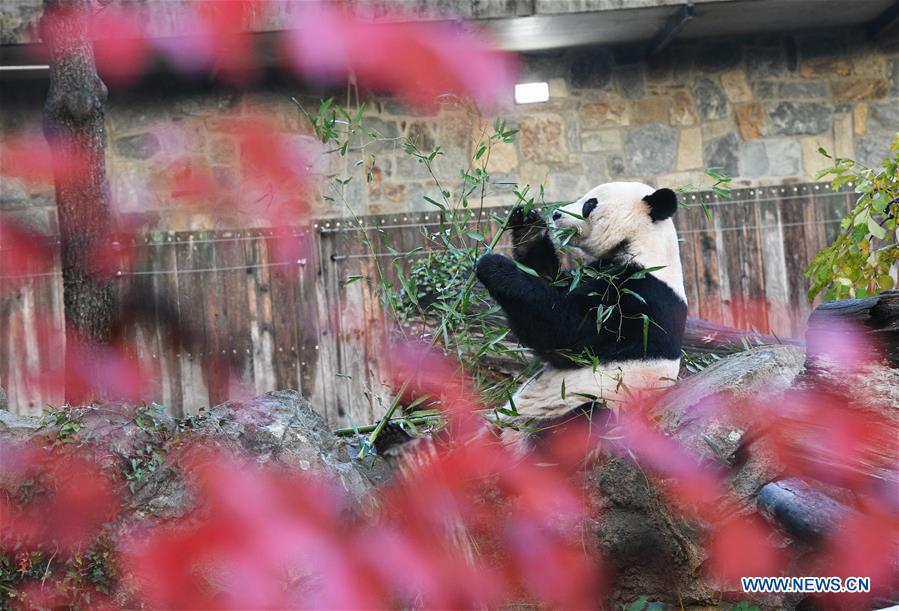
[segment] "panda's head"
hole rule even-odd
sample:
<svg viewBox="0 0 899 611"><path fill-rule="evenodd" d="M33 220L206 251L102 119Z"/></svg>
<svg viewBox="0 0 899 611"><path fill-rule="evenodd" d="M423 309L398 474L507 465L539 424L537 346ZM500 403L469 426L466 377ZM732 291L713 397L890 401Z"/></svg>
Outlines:
<svg viewBox="0 0 899 611"><path fill-rule="evenodd" d="M552 215L557 228L573 230L574 234L569 243L582 251L592 260L603 258L619 261L631 261L645 268L665 266L653 274L671 286L682 297L684 292L677 236L672 218L678 207L676 194L670 189L664 188L656 190L639 182L615 182L602 184L592 189L576 201L559 209Z"/></svg>

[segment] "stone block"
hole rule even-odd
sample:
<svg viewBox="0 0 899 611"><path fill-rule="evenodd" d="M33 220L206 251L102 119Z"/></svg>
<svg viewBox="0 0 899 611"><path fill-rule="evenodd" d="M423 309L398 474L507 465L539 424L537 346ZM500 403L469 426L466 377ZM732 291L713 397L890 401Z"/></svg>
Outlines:
<svg viewBox="0 0 899 611"><path fill-rule="evenodd" d="M886 80L882 78L853 78L849 79L841 79L831 81L831 90L834 100L856 101L870 99L878 99L886 97L889 90L889 86Z"/></svg>
<svg viewBox="0 0 899 611"><path fill-rule="evenodd" d="M158 137L153 132L145 132L143 133L120 137L115 140L115 149L118 154L128 159L145 160L149 159L156 155L161 149L161 145Z"/></svg>
<svg viewBox="0 0 899 611"><path fill-rule="evenodd" d="M436 143L432 126L429 122L419 121L409 121L406 131L406 139L411 143L422 153L426 154L431 152L435 148Z"/></svg>
<svg viewBox="0 0 899 611"><path fill-rule="evenodd" d="M720 77L721 83L727 98L732 102L747 102L752 100L752 90L750 86L744 70L740 69L733 69L722 73Z"/></svg>
<svg viewBox="0 0 899 611"><path fill-rule="evenodd" d="M625 99L638 99L645 95L645 84L642 66L637 65L635 66L628 66L615 69L613 76L619 91Z"/></svg>
<svg viewBox="0 0 899 611"><path fill-rule="evenodd" d="M751 102L735 105L735 121L741 137L744 140L752 140L762 137L765 127L765 116L763 110L762 104L758 102Z"/></svg>
<svg viewBox="0 0 899 611"><path fill-rule="evenodd" d="M567 161L568 153L566 144L565 127L562 117L557 114L543 113L528 116L522 119L519 125L519 147L523 158L529 161L538 162L558 162Z"/></svg>
<svg viewBox="0 0 899 611"><path fill-rule="evenodd" d="M643 125L653 123L660 123L665 124L669 123L669 114L671 107L671 99L666 97L644 97L634 101L631 112L631 121L633 125Z"/></svg>
<svg viewBox="0 0 899 611"><path fill-rule="evenodd" d="M889 69L888 60L881 49L868 49L861 52L856 51L851 54L850 59L853 74L861 76L884 77L888 76Z"/></svg>
<svg viewBox="0 0 899 611"><path fill-rule="evenodd" d="M754 80L780 76L786 72L786 62L783 49L779 46L777 47L755 47L746 49L746 65L747 73L750 79Z"/></svg>
<svg viewBox="0 0 899 611"><path fill-rule="evenodd" d="M726 135L733 129L733 122L727 118L722 120L702 124L701 127L703 139L706 142L717 139Z"/></svg>
<svg viewBox="0 0 899 611"><path fill-rule="evenodd" d="M570 69L570 83L573 88L586 88L601 89L606 87L610 84L612 76L612 65L610 53L605 49L590 48L590 49L575 50Z"/></svg>
<svg viewBox="0 0 899 611"><path fill-rule="evenodd" d="M209 141L209 157L212 162L218 164L231 164L237 161L237 145L234 139L227 137L215 137Z"/></svg>
<svg viewBox="0 0 899 611"><path fill-rule="evenodd" d="M837 156L847 158L854 158L854 152L853 121L853 116L847 113L839 113L834 115L833 126L833 134L834 148L832 153Z"/></svg>
<svg viewBox="0 0 899 611"><path fill-rule="evenodd" d="M631 129L625 133L624 142L625 163L628 174L634 176L644 176L655 175L669 172L674 168L677 154L677 130L661 124L652 124Z"/></svg>
<svg viewBox="0 0 899 611"><path fill-rule="evenodd" d="M899 103L893 101L874 104L870 105L870 113L869 124L872 129L878 128L893 133L899 132Z"/></svg>
<svg viewBox="0 0 899 611"><path fill-rule="evenodd" d="M789 81L787 82L779 83L777 89L777 96L780 98L797 99L816 98L829 98L828 85L827 81Z"/></svg>
<svg viewBox="0 0 899 611"><path fill-rule="evenodd" d="M715 82L707 78L699 81L695 84L692 91L699 116L703 121L709 121L724 118L727 114L727 100L721 88Z"/></svg>
<svg viewBox="0 0 899 611"><path fill-rule="evenodd" d="M832 165L832 160L819 153L818 148L824 148L829 154L833 155L833 143L831 138L818 136L820 137L806 137L800 139L802 158L802 165L804 176L810 180L814 179L820 171Z"/></svg>
<svg viewBox="0 0 899 611"><path fill-rule="evenodd" d="M608 155L606 154L587 153L581 156L581 160L583 168L583 173L588 183L588 189L593 186L610 181Z"/></svg>
<svg viewBox="0 0 899 611"><path fill-rule="evenodd" d="M590 102L583 104L579 111L580 124L582 129L596 129L606 127L615 127L626 126L630 124L630 120L623 99L616 97L608 97L601 101Z"/></svg>
<svg viewBox="0 0 899 611"><path fill-rule="evenodd" d="M506 173L514 171L518 165L518 156L515 142L508 143L501 141L491 145L490 155L486 166L487 172L491 174L498 173Z"/></svg>
<svg viewBox="0 0 899 611"><path fill-rule="evenodd" d="M875 168L880 167L882 163L890 153L890 146L895 134L882 133L880 134L873 134L860 138L856 141L855 152L855 159L859 162L869 167Z"/></svg>
<svg viewBox="0 0 899 611"><path fill-rule="evenodd" d="M851 66L848 60L841 56L837 55L832 55L800 61L799 75L805 78L811 78L841 76L847 76L851 74Z"/></svg>
<svg viewBox="0 0 899 611"><path fill-rule="evenodd" d="M672 92L668 116L670 124L674 126L686 126L695 125L697 121L697 117L695 107L691 96L686 90L676 90Z"/></svg>
<svg viewBox="0 0 899 611"><path fill-rule="evenodd" d="M763 99L772 99L777 97L778 93L778 84L773 81L756 81L754 84L754 89L756 98Z"/></svg>
<svg viewBox="0 0 899 611"><path fill-rule="evenodd" d="M853 128L852 130L856 136L860 136L865 135L867 128L867 119L869 107L867 103L859 103L854 106L852 112L852 122Z"/></svg>
<svg viewBox="0 0 899 611"><path fill-rule="evenodd" d="M778 139L774 140L761 140L743 143L739 148L739 176L747 178L759 178L765 176L787 177L800 174L802 154L802 149L799 143L791 139Z"/></svg>
<svg viewBox="0 0 899 611"><path fill-rule="evenodd" d="M582 174L552 173L548 177L544 189L544 194L546 201L550 202L563 201L572 201L577 199L591 187L600 183L588 184L588 179Z"/></svg>
<svg viewBox="0 0 899 611"><path fill-rule="evenodd" d="M626 176L627 169L625 163L623 155L609 155L607 158L607 164L609 175L613 178L617 178Z"/></svg>
<svg viewBox="0 0 899 611"><path fill-rule="evenodd" d="M548 81L549 94L550 98L565 98L569 97L568 85L565 79L561 78L553 78Z"/></svg>
<svg viewBox="0 0 899 611"><path fill-rule="evenodd" d="M676 166L677 171L683 171L703 168L703 156L702 135L700 127L691 127L680 130Z"/></svg>
<svg viewBox="0 0 899 611"><path fill-rule="evenodd" d="M608 129L604 130L591 132L581 132L581 148L585 153L598 152L602 152L621 151L623 147L623 142L620 130L614 129Z"/></svg>
<svg viewBox="0 0 899 611"><path fill-rule="evenodd" d="M722 42L714 42L703 44L699 46L695 60L696 69L702 73L715 73L734 68L740 65L742 58L742 47L739 43L724 41Z"/></svg>
<svg viewBox="0 0 899 611"><path fill-rule="evenodd" d="M781 102L768 108L767 117L772 133L780 135L812 135L821 133L831 129L833 108L831 105L825 103L809 102Z"/></svg>
<svg viewBox="0 0 899 611"><path fill-rule="evenodd" d="M530 185L534 193L539 191L538 187L546 182L549 172L548 167L542 164L538 164L531 162L523 162L519 167L519 183L522 185Z"/></svg>
<svg viewBox="0 0 899 611"><path fill-rule="evenodd" d="M802 149L800 143L793 139L778 139L764 141L769 161L769 174L773 176L794 176L801 174L801 159Z"/></svg>
<svg viewBox="0 0 899 611"><path fill-rule="evenodd" d="M437 142L443 147L449 149L457 149L468 153L471 147L472 129L473 118L464 112L448 112L440 115L438 125L438 135ZM492 133L492 127L490 127L487 133Z"/></svg>
<svg viewBox="0 0 899 611"><path fill-rule="evenodd" d="M704 146L704 160L706 167L716 167L721 168L721 171L728 176L736 176L738 172L738 148L740 144L738 136L735 133L731 132L711 142L706 142Z"/></svg>

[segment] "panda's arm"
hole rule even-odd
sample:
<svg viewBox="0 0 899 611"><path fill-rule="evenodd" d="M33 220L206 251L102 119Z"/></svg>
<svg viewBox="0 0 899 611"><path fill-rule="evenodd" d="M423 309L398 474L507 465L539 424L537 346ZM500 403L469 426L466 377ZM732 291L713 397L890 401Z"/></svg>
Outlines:
<svg viewBox="0 0 899 611"><path fill-rule="evenodd" d="M511 213L508 225L512 231L513 255L516 261L534 270L540 275L546 278L553 279L557 277L560 269L560 262L545 221L535 210L531 210L525 215L523 206L517 206Z"/></svg>
<svg viewBox="0 0 899 611"><path fill-rule="evenodd" d="M519 269L514 261L503 255L491 253L483 256L478 262L476 272L478 278L505 312L512 327L522 344L537 350L552 350L571 348L577 341L581 330L582 314L565 292L556 289L540 278L535 277Z"/></svg>

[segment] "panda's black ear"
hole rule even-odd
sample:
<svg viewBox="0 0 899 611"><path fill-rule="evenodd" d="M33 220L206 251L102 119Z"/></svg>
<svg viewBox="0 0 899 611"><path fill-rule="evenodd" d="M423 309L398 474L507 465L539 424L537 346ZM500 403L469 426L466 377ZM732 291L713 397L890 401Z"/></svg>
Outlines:
<svg viewBox="0 0 899 611"><path fill-rule="evenodd" d="M650 206L650 215L653 221L661 221L669 218L674 215L677 210L677 196L673 190L666 188L662 188L643 198Z"/></svg>

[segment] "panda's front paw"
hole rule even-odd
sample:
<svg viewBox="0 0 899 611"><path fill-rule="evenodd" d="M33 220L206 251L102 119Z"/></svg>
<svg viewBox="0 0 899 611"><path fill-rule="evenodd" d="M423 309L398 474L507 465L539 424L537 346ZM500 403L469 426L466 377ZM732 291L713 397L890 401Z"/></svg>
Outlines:
<svg viewBox="0 0 899 611"><path fill-rule="evenodd" d="M546 225L545 220L536 210L532 208L525 213L525 205L517 205L512 211L509 216L508 227L512 229L524 228L532 226L545 227Z"/></svg>
<svg viewBox="0 0 899 611"><path fill-rule="evenodd" d="M476 267L476 276L484 285L489 285L490 280L500 274L511 269L518 269L513 261L507 257L503 255L495 253L489 253L482 256L478 261Z"/></svg>

